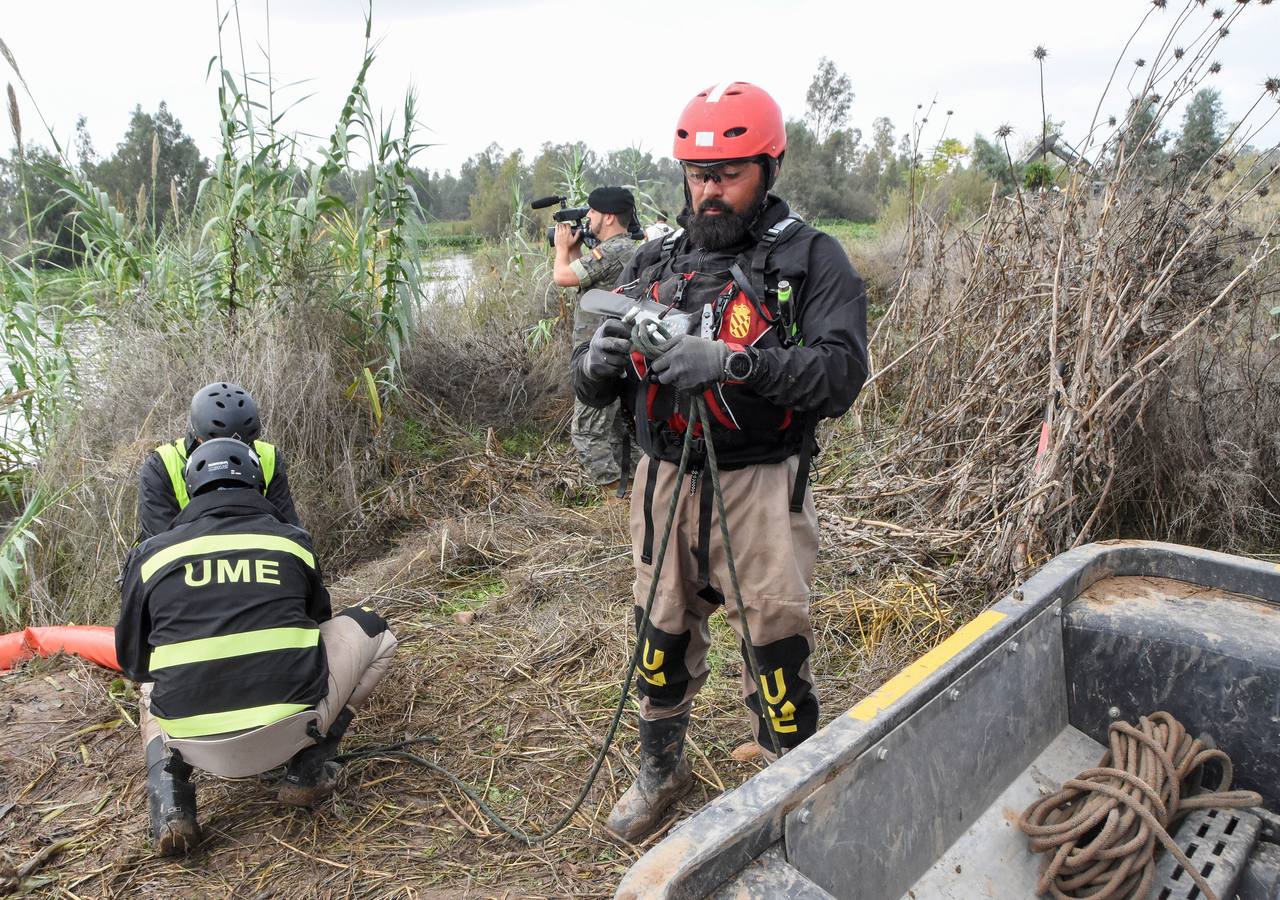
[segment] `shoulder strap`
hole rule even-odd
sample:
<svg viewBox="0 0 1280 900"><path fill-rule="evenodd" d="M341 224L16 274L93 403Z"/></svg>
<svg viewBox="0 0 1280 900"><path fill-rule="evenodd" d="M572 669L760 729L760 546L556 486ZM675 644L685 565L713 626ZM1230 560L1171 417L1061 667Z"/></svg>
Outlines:
<svg viewBox="0 0 1280 900"><path fill-rule="evenodd" d="M796 343L791 327L793 316L789 297L779 299L777 314L767 308L767 288L764 277L768 259L772 249L795 234L804 223L799 217L789 216L768 229L757 244L753 254L750 276L745 272L739 262L735 261L730 267L730 273L739 289L768 324L778 329L784 346Z"/></svg>
<svg viewBox="0 0 1280 900"><path fill-rule="evenodd" d="M255 440L253 443L254 449L259 458L264 478L264 493L266 487L270 485L275 472L277 456L276 449L273 445L264 441Z"/></svg>
<svg viewBox="0 0 1280 900"><path fill-rule="evenodd" d="M685 233L684 229L678 229L665 236L661 244L658 257L636 272L636 278L631 282L619 288L625 292L636 285L640 285L643 292L649 290L654 282L658 280L664 267L674 256Z"/></svg>
<svg viewBox="0 0 1280 900"><path fill-rule="evenodd" d="M683 236L685 232L684 228L679 228L668 234L663 240L661 247L661 259L664 260L674 254L677 245Z"/></svg>
<svg viewBox="0 0 1280 900"><path fill-rule="evenodd" d="M766 291L764 275L769 255L776 246L793 236L805 224L800 217L792 215L785 218L769 228L757 244L752 258L750 275L751 283L760 298L764 298Z"/></svg>
<svg viewBox="0 0 1280 900"><path fill-rule="evenodd" d="M189 498L185 484L185 472L186 454L184 441L180 439L173 442L160 445L155 449L165 467L180 511L189 504Z"/></svg>

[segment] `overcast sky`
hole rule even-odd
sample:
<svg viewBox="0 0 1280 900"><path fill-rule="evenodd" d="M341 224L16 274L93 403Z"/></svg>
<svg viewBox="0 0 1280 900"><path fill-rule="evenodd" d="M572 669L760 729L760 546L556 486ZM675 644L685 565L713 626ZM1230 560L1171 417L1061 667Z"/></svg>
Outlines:
<svg viewBox="0 0 1280 900"><path fill-rule="evenodd" d="M900 132L909 127L917 104L938 98L931 129L954 109L948 134L965 140L1009 122L1021 139L1039 131L1038 71L1031 54L1037 43L1049 49L1045 75L1049 115L1067 121L1071 139L1086 130L1113 64L1151 4L1145 0L1018 0L882 2L819 2L815 0L571 3L556 0L416 0L375 0L374 36L382 41L368 84L373 103L393 115L410 84L418 88L424 139L439 143L418 157L419 166L450 169L491 142L533 152L544 142L582 140L598 151L637 145L667 156L676 115L692 95L709 84L734 79L756 82L774 94L788 117L803 115L806 89L821 56L828 56L850 76L856 96L850 122L869 134L873 118L888 115ZM205 72L217 49L217 12L213 0L62 1L6 4L0 35L14 54L39 104L60 138L69 138L78 115L85 115L99 154L107 155L119 140L135 103L152 112L163 99L209 156L217 147L216 83ZM284 120L290 131L327 134L359 64L363 39L363 3L358 0L275 0L269 4L273 73L279 83L306 81L281 93L287 99L313 94ZM1217 55L1224 69L1209 81L1221 91L1229 118L1240 116L1255 100L1265 77L1280 74L1280 4L1265 6L1250 4ZM1124 55L1117 84L1100 115L1122 114L1133 59L1152 56L1183 3L1171 0ZM241 0L239 9L249 69L265 71L267 0ZM233 14L223 43L240 69ZM1192 17L1196 33L1209 19L1212 0ZM25 97L21 101L29 138L36 120ZM1260 142L1277 142L1274 125ZM1230 13L1236 4L1215 0Z"/></svg>

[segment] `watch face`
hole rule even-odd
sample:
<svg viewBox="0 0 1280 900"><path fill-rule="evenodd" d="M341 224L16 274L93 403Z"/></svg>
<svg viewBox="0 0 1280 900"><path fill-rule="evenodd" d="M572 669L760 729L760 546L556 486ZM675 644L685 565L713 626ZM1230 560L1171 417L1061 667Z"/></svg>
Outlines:
<svg viewBox="0 0 1280 900"><path fill-rule="evenodd" d="M736 380L744 379L750 374L751 366L751 359L746 353L736 352L729 356L727 367L730 375Z"/></svg>

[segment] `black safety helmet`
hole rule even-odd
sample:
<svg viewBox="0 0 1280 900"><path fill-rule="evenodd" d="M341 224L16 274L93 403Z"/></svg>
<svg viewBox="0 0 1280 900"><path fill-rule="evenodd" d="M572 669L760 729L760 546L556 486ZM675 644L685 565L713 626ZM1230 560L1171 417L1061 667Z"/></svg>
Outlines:
<svg viewBox="0 0 1280 900"><path fill-rule="evenodd" d="M232 438L249 443L257 439L261 432L257 405L246 389L234 383L216 382L207 385L196 392L192 399L190 414L190 424L192 435L196 438L205 441L216 438Z"/></svg>
<svg viewBox="0 0 1280 900"><path fill-rule="evenodd" d="M184 478L188 494L191 498L215 487L241 487L262 491L265 483L260 461L247 444L232 438L216 438L202 443L193 452L185 465Z"/></svg>

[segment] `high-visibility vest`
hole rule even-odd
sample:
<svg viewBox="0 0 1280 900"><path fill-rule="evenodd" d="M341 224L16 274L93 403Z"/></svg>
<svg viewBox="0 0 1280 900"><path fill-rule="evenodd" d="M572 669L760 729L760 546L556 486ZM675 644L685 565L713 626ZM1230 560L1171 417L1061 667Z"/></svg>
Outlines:
<svg viewBox="0 0 1280 900"><path fill-rule="evenodd" d="M189 497L185 483L185 467L187 460L185 440L180 439L170 443L163 444L156 448L168 474L180 510L185 509L189 502ZM274 475L276 464L276 448L271 444L263 441L255 440L252 446L260 461L264 480L264 495Z"/></svg>

